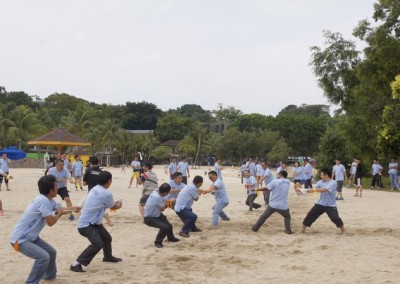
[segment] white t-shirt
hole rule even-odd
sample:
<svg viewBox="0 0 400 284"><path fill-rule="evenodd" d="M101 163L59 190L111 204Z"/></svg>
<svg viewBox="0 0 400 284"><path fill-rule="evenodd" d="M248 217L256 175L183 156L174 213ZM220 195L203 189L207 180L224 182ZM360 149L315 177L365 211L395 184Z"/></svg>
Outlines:
<svg viewBox="0 0 400 284"><path fill-rule="evenodd" d="M341 164L337 165L335 165L332 170L335 176L335 180L338 181L344 181L345 175L345 167Z"/></svg>

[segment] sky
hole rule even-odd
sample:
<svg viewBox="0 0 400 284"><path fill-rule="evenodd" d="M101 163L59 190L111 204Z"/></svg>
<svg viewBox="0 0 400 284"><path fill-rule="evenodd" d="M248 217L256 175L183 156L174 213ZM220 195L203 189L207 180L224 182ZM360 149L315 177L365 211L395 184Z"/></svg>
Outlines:
<svg viewBox="0 0 400 284"><path fill-rule="evenodd" d="M310 66L311 46L323 46L323 29L342 33L346 39L352 39L351 32L360 20L372 17L374 0L201 0L46 0L1 0L0 5L0 86L6 87L7 91L21 91L44 98L54 93L65 93L97 103L120 104L145 101L153 103L164 110L174 109L184 104L198 104L208 110L215 110L220 103L225 107L232 106L246 113L260 113L266 115L275 115L288 104L328 104Z"/></svg>

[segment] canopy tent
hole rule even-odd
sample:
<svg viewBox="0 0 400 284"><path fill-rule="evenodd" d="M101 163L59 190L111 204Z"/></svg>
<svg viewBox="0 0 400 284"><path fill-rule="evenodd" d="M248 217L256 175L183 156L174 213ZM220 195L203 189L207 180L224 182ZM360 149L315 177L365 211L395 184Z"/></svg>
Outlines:
<svg viewBox="0 0 400 284"><path fill-rule="evenodd" d="M24 151L17 149L14 147L9 147L0 150L0 155L7 154L7 157L11 160L19 160L25 158L26 158L26 154Z"/></svg>
<svg viewBox="0 0 400 284"><path fill-rule="evenodd" d="M85 139L77 136L69 132L62 128L57 128L52 131L44 135L29 141L28 140L28 145L47 146L56 146L58 151L58 155L61 156L64 146L89 146L92 144Z"/></svg>

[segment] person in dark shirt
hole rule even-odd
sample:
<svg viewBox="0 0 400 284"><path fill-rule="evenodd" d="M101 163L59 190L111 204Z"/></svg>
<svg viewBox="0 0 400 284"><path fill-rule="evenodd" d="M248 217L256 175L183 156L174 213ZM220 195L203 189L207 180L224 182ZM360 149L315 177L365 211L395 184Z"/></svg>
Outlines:
<svg viewBox="0 0 400 284"><path fill-rule="evenodd" d="M362 169L362 165L360 160L357 160L356 163L357 163L357 167L355 177L355 182L356 192L355 197L362 197L362 190L361 179L363 174Z"/></svg>

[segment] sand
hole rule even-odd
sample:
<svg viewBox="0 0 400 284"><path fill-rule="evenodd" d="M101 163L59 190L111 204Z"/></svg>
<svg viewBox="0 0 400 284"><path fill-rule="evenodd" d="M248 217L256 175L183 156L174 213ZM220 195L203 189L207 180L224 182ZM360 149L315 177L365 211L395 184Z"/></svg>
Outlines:
<svg viewBox="0 0 400 284"><path fill-rule="evenodd" d="M231 204L225 209L232 221L221 223L218 229L211 228L211 208L215 199L210 195L202 196L193 209L198 215L198 226L204 230L200 233L192 233L191 237L175 244L166 242L163 249L156 249L153 243L157 230L143 224L137 205L141 191L138 187L128 188L130 170L110 169L114 177L111 189L116 199L123 197L125 201L121 210L111 215L114 223L113 227L106 226L113 238L113 254L124 259L121 263L102 263L102 253L98 254L85 273L69 272L70 265L88 244L88 240L79 235L76 228L76 221L70 222L65 216L53 227L46 226L40 236L55 247L57 252L58 279L49 283L256 283L323 283L398 283L400 278L400 194L365 190L362 198L353 197L355 189L344 189L345 200L338 203L338 209L347 229L347 234L343 236L325 214L305 234L288 235L284 233L283 218L275 213L256 234L249 230L265 207L249 213L248 208L244 203L246 195L235 170L225 169L223 173ZM6 214L0 218L1 263L1 283L24 283L34 261L14 251L8 242L13 227L26 207L37 194L37 181L44 171L40 169L10 169L14 179L10 182L11 192L1 191L0 196ZM291 191L289 201L292 217L292 229L299 233L302 220L317 199L312 193L298 198ZM177 235L181 226L181 221L171 209L165 211ZM86 192L76 192L70 184L72 202L76 205ZM161 165L155 168L160 183L167 181ZM192 177L198 173L206 179L203 188L209 188L210 182L202 170L192 170Z"/></svg>

